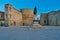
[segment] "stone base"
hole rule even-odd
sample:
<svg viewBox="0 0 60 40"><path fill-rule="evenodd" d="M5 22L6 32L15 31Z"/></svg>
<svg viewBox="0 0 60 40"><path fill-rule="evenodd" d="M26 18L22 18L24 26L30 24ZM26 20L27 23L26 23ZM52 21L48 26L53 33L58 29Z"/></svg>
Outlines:
<svg viewBox="0 0 60 40"><path fill-rule="evenodd" d="M33 24L33 28L40 28L43 27L39 24Z"/></svg>

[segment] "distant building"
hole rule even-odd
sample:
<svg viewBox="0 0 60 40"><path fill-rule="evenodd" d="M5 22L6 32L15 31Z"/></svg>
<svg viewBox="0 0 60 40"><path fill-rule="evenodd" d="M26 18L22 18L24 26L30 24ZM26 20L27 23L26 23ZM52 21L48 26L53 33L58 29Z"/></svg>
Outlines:
<svg viewBox="0 0 60 40"><path fill-rule="evenodd" d="M40 16L40 24L43 25L47 25L47 17L48 17L46 13L42 14Z"/></svg>
<svg viewBox="0 0 60 40"><path fill-rule="evenodd" d="M56 26L60 25L60 10L56 11L52 11L48 13L42 14L41 13L40 20L40 24L43 25L51 25Z"/></svg>
<svg viewBox="0 0 60 40"><path fill-rule="evenodd" d="M56 11L53 11L48 13L49 23L49 25L57 25L55 26L60 25L60 10Z"/></svg>
<svg viewBox="0 0 60 40"><path fill-rule="evenodd" d="M1 12L0 10L0 20L4 20L4 12Z"/></svg>
<svg viewBox="0 0 60 40"><path fill-rule="evenodd" d="M4 12L1 12L0 10L0 26L3 26L4 24Z"/></svg>

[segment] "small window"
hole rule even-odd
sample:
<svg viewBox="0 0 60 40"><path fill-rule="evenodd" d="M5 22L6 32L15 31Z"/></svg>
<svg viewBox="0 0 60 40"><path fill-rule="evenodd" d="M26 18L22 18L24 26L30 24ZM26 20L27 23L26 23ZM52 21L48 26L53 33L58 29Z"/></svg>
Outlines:
<svg viewBox="0 0 60 40"><path fill-rule="evenodd" d="M10 12L12 8L10 6Z"/></svg>
<svg viewBox="0 0 60 40"><path fill-rule="evenodd" d="M11 15L10 13L10 17L11 19Z"/></svg>
<svg viewBox="0 0 60 40"><path fill-rule="evenodd" d="M44 20L44 23L46 23L46 20Z"/></svg>
<svg viewBox="0 0 60 40"><path fill-rule="evenodd" d="M6 17L7 19L7 15L6 13Z"/></svg>
<svg viewBox="0 0 60 40"><path fill-rule="evenodd" d="M0 16L3 17L3 15Z"/></svg>
<svg viewBox="0 0 60 40"><path fill-rule="evenodd" d="M16 22L14 22L14 25L16 25Z"/></svg>
<svg viewBox="0 0 60 40"><path fill-rule="evenodd" d="M24 22L23 25L24 27Z"/></svg>

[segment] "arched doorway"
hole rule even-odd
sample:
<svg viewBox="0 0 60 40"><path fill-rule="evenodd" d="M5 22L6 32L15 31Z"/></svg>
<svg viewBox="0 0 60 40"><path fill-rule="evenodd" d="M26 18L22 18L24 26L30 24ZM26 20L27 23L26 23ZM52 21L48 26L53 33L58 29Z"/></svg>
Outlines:
<svg viewBox="0 0 60 40"><path fill-rule="evenodd" d="M16 22L14 20L14 26L16 26Z"/></svg>

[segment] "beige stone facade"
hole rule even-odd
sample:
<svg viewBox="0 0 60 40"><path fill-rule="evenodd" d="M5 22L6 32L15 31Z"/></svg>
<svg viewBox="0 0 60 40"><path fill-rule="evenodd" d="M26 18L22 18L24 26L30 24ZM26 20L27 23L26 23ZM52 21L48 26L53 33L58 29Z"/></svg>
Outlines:
<svg viewBox="0 0 60 40"><path fill-rule="evenodd" d="M31 25L34 25L32 24L33 23L34 15L33 11L31 9L25 8L20 10L20 11L15 9L14 7L12 7L12 5L8 4L5 5L5 12L3 13L3 12L0 12L0 21L1 21L0 24L1 24L1 22L3 22L3 19L4 19L4 24L5 26L31 26ZM2 20L2 21L1 20Z"/></svg>
<svg viewBox="0 0 60 40"><path fill-rule="evenodd" d="M9 4L6 4L5 7L5 25L12 26L31 26L33 21L34 15L33 11L30 9L26 8L22 9L19 11L14 8Z"/></svg>
<svg viewBox="0 0 60 40"><path fill-rule="evenodd" d="M30 9L24 8L26 9L21 9L22 14L23 18L23 26L31 26L32 24L34 15L32 10Z"/></svg>
<svg viewBox="0 0 60 40"><path fill-rule="evenodd" d="M47 25L47 14L43 13L45 14L41 14L40 19L40 24L43 25Z"/></svg>
<svg viewBox="0 0 60 40"><path fill-rule="evenodd" d="M44 14L41 14L40 20L40 24L43 25L48 25L53 26L51 25L56 26L60 26L60 10L56 10L58 11L52 11L47 14L48 13Z"/></svg>
<svg viewBox="0 0 60 40"><path fill-rule="evenodd" d="M17 10L10 5L8 4L6 4L5 7L5 25L12 26L22 26L22 13Z"/></svg>
<svg viewBox="0 0 60 40"><path fill-rule="evenodd" d="M54 11L50 12L48 16L49 20L49 25L56 25L57 26L58 25L59 27L60 23L60 10L56 10L58 11Z"/></svg>

